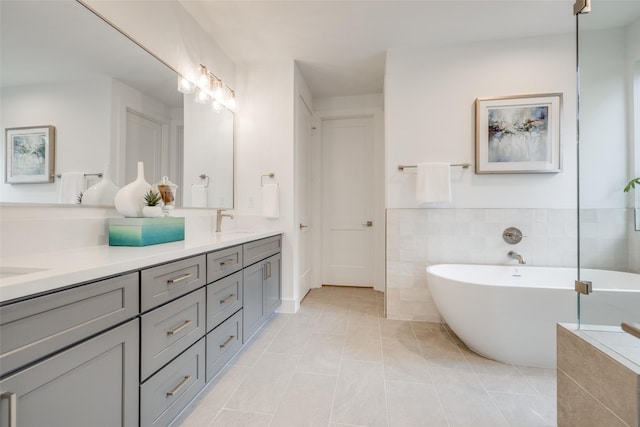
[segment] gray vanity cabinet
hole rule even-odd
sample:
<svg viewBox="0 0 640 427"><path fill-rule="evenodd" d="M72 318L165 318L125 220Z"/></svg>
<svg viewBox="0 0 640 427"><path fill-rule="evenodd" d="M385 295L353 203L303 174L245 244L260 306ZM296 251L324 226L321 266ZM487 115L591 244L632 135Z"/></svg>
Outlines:
<svg viewBox="0 0 640 427"><path fill-rule="evenodd" d="M250 338L278 308L281 302L281 236L276 236L244 244L244 255L245 263L249 261L254 263L246 267L243 271L243 281L244 287L243 296L244 300L243 307L243 342L247 342Z"/></svg>
<svg viewBox="0 0 640 427"><path fill-rule="evenodd" d="M1 427L75 427L91 427L138 426L138 318L128 322L26 368L0 381L0 392L2 396L0 416Z"/></svg>

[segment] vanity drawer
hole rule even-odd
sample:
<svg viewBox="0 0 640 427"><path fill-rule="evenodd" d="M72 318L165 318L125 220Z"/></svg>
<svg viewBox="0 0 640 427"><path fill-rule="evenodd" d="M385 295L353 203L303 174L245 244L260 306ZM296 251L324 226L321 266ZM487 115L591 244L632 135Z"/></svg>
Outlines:
<svg viewBox="0 0 640 427"><path fill-rule="evenodd" d="M206 378L207 382L211 380L222 367L232 358L242 345L242 309L235 314L220 325L206 336L207 354L207 363Z"/></svg>
<svg viewBox="0 0 640 427"><path fill-rule="evenodd" d="M205 339L203 338L140 386L140 423L141 427L152 426L167 426L191 401L205 385Z"/></svg>
<svg viewBox="0 0 640 427"><path fill-rule="evenodd" d="M202 255L169 263L143 270L141 274L141 308L142 312L146 311L196 289L205 284L205 255Z"/></svg>
<svg viewBox="0 0 640 427"><path fill-rule="evenodd" d="M243 252L242 245L213 252L207 254L207 283L210 283L242 269L243 265Z"/></svg>
<svg viewBox="0 0 640 427"><path fill-rule="evenodd" d="M243 276L241 271L233 274L208 285L207 288L207 332L216 327L226 319L242 307L243 294L242 296L243 286L242 282Z"/></svg>
<svg viewBox="0 0 640 427"><path fill-rule="evenodd" d="M138 313L139 300L138 291L138 273L133 273L88 284L0 307L0 376L5 374L124 321L135 317Z"/></svg>
<svg viewBox="0 0 640 427"><path fill-rule="evenodd" d="M281 252L281 236L275 236L258 240L253 242L247 243L243 246L244 265L248 266L277 253Z"/></svg>
<svg viewBox="0 0 640 427"><path fill-rule="evenodd" d="M145 379L163 366L199 339L205 334L205 323L206 319L205 308L206 297L204 288L194 292L141 316L141 378Z"/></svg>

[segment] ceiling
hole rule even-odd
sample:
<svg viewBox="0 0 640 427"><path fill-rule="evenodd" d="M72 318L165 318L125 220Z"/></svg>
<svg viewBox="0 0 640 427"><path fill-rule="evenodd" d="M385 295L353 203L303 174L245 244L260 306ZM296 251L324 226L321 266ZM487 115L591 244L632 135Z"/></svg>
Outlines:
<svg viewBox="0 0 640 427"><path fill-rule="evenodd" d="M178 0L236 64L258 62L287 58L295 59L313 95L319 97L382 93L385 64L385 52L390 49L423 47L574 32L575 19L572 13L573 0L505 0L497 1L477 0L471 1L453 0L439 1L429 0L399 1L336 0L242 1Z"/></svg>

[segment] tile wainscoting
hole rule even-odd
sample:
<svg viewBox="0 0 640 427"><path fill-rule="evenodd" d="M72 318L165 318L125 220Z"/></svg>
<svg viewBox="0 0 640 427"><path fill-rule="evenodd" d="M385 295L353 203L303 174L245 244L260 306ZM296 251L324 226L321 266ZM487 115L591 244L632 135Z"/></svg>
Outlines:
<svg viewBox="0 0 640 427"><path fill-rule="evenodd" d="M425 269L428 265L444 263L499 264L515 263L506 254L513 249L524 257L530 266L576 267L577 257L577 217L575 209L457 209L386 209L386 307L387 317L391 319L439 322L441 318L428 290ZM633 211L629 209L589 209L581 211L582 265L587 268L593 268L640 272L640 232L633 231ZM502 238L503 230L512 226L520 229L525 237L516 245L507 244Z"/></svg>

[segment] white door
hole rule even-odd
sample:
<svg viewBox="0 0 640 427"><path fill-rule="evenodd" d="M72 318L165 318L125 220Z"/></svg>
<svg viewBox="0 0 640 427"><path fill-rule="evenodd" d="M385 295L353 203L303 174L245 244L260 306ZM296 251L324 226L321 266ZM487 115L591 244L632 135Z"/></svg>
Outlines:
<svg viewBox="0 0 640 427"><path fill-rule="evenodd" d="M300 301L305 296L312 286L312 219L311 198L312 178L313 174L311 157L312 125L312 119L310 111L302 98L298 97L296 104L296 193L298 228L299 234L298 238L299 248L298 252L299 260L299 293Z"/></svg>
<svg viewBox="0 0 640 427"><path fill-rule="evenodd" d="M323 284L339 285L374 286L374 238L373 227L383 224L373 224L374 204L374 124L373 117L323 120L322 127L323 261Z"/></svg>
<svg viewBox="0 0 640 427"><path fill-rule="evenodd" d="M126 130L126 138L125 157L126 161L125 170L125 183L129 183L135 180L137 176L137 162L140 161L144 162L144 166L145 180L152 185L158 183L162 177L162 156L166 125L143 115L131 109L127 109Z"/></svg>

